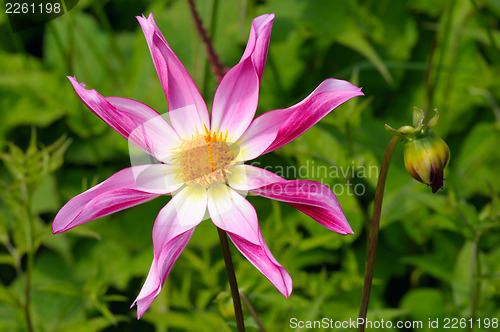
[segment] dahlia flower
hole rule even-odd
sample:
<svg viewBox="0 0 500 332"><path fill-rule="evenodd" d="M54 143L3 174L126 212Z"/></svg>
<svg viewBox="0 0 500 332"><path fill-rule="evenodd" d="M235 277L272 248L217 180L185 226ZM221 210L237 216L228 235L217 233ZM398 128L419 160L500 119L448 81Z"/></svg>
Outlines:
<svg viewBox="0 0 500 332"><path fill-rule="evenodd" d="M158 76L165 93L169 108L168 121L147 105L134 100L117 97L103 97L94 90L88 90L73 77L68 77L78 95L88 108L133 144L158 161L147 165L137 165L121 170L106 180L72 199L58 212L53 223L54 234L63 232L89 221L150 200L161 195L172 194L172 198L159 212L153 227L154 258L148 275L141 291L132 305L137 304L137 317L141 317L158 295L173 265L187 244L198 224L209 216L215 225L226 232L238 250L288 299L292 289L292 280L289 274L272 255L261 234L255 209L243 196L248 193L285 202L305 213L330 230L349 235L352 231L334 194L329 188L318 182L302 180L286 180L264 169L243 163L270 152L294 140L339 105L356 96L364 95L359 88L343 80L327 79L302 101L288 108L269 111L254 119L258 101L259 88L266 60L274 15L269 13L253 19L247 46L240 61L224 76L215 93L210 118L207 107L190 75L170 47L150 14L148 18L137 17L146 38Z"/></svg>

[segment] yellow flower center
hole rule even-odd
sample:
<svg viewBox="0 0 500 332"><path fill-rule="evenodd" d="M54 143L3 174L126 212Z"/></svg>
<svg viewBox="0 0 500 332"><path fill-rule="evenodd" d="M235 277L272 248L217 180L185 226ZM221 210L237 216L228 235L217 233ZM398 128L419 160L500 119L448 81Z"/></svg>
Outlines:
<svg viewBox="0 0 500 332"><path fill-rule="evenodd" d="M197 133L188 140L182 140L182 144L176 149L180 150L175 156L174 164L178 165L179 169L177 178L180 178L187 184L197 183L207 188L212 182L226 182L226 173L230 173L229 168L234 165L235 154L235 145L226 143L228 132L224 134L212 132L204 125L204 134Z"/></svg>

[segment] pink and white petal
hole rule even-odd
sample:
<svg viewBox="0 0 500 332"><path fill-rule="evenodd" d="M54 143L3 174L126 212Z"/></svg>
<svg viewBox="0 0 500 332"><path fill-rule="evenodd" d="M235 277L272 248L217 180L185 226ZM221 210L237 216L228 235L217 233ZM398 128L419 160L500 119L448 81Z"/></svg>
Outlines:
<svg viewBox="0 0 500 332"><path fill-rule="evenodd" d="M180 137L188 138L195 134L197 129L201 132L205 124L208 129L210 124L207 107L200 93L193 80L181 62L172 50L156 24L152 12L148 18L136 16L143 30L160 81L165 93L168 102L170 122Z"/></svg>
<svg viewBox="0 0 500 332"><path fill-rule="evenodd" d="M116 97L106 97L105 99L121 113L128 115L132 118L140 119L141 124L129 133L129 141L134 142L146 142L148 151L160 161L167 161L172 154L172 150L179 146L181 142L177 134L163 117L151 108L145 104L131 99Z"/></svg>
<svg viewBox="0 0 500 332"><path fill-rule="evenodd" d="M267 55L271 31L274 18L274 14L267 14L256 18L253 20L249 38L244 54L239 63L228 71L217 88L214 98L212 110L212 131L224 133L228 130L228 141L233 142L237 140L243 133L249 125L254 117L257 106L260 81L262 77Z"/></svg>
<svg viewBox="0 0 500 332"><path fill-rule="evenodd" d="M156 164L154 165L144 165L131 167L120 171L116 173L106 180L81 194L73 198L63 206L56 216L53 222L52 229L54 234L63 232L87 222L136 205L141 204L159 196L160 195L169 193L181 187L183 183L175 182L160 189L156 188L148 188L140 185L141 183L146 184L156 181L166 183L163 179L159 177L155 180L150 178L163 172L167 165ZM138 182L137 179L142 176L144 180Z"/></svg>
<svg viewBox="0 0 500 332"><path fill-rule="evenodd" d="M184 183L178 176L179 172L178 166L165 164L153 164L149 165L138 165L141 166L148 166L141 168L133 167L133 175L138 189L146 192L160 194L166 194L171 193L182 187Z"/></svg>
<svg viewBox="0 0 500 332"><path fill-rule="evenodd" d="M227 233L234 244L247 260L249 260L276 288L281 294L287 298L290 296L293 286L293 281L287 270L276 260L270 251L261 234L260 235L260 243L256 244L249 241L244 238L233 233Z"/></svg>
<svg viewBox="0 0 500 332"><path fill-rule="evenodd" d="M176 195L172 199L159 213L153 229L154 257L148 276L138 296L132 305L137 304L137 317L140 318L159 294L168 275L173 265L188 242L193 233L196 226L203 220L207 206L207 190L200 186L194 185L183 189Z"/></svg>
<svg viewBox="0 0 500 332"><path fill-rule="evenodd" d="M155 111L148 106L134 100L115 97L111 97L105 98L94 89L90 90L85 89L85 84L77 82L76 78L67 76L76 92L84 104L94 113L129 141L144 151L156 157L171 154L163 145L170 146L175 146L179 140L176 134L165 120ZM159 134L164 132L163 136Z"/></svg>
<svg viewBox="0 0 500 332"><path fill-rule="evenodd" d="M131 306L132 307L137 304L137 319L140 319L141 317L147 310L159 294L171 268L189 241L195 229L193 228L183 233L180 234L169 241L168 245L162 253L159 259L154 258L150 270L143 286L138 296Z"/></svg>
<svg viewBox="0 0 500 332"><path fill-rule="evenodd" d="M208 211L213 222L220 228L226 231L238 234L253 243L259 243L259 237L256 231L256 227L258 228L256 212L252 205L244 198L236 192L222 183L211 185L208 189Z"/></svg>
<svg viewBox="0 0 500 332"><path fill-rule="evenodd" d="M187 186L174 196L170 201L160 212L155 222L153 230L153 240L155 254L158 258L171 239L188 230L197 226L204 218L207 207L207 189L197 184L193 184Z"/></svg>
<svg viewBox="0 0 500 332"><path fill-rule="evenodd" d="M281 266L274 257L267 246L261 234L255 209L246 199L230 188L222 184L209 187L208 192L208 210L213 223L218 227L227 232L233 242L238 249L283 295L288 298L292 290L292 280L286 269Z"/></svg>
<svg viewBox="0 0 500 332"><path fill-rule="evenodd" d="M250 190L251 193L276 200L285 202L296 208L311 217L330 230L334 231L342 235L353 234L353 232L334 193L325 185L315 181L305 180L283 180L283 181L270 184L256 189Z"/></svg>
<svg viewBox="0 0 500 332"><path fill-rule="evenodd" d="M251 122L255 114L258 102L259 85L259 81L256 70L252 62L251 58L246 58L229 70L222 80L217 89L214 96L212 112L212 130L215 132L224 133L228 132L228 142L235 142L243 133Z"/></svg>
<svg viewBox="0 0 500 332"><path fill-rule="evenodd" d="M271 172L261 168L249 165L242 164L232 167L230 170L231 173L227 174L227 184L232 188L236 190L242 191L246 191L251 190L268 185L277 182L285 181L283 178Z"/></svg>
<svg viewBox="0 0 500 332"><path fill-rule="evenodd" d="M292 113L293 112L288 109L280 109L278 110L270 111L254 119L250 125L240 138L235 143L239 148L239 155L235 158L239 161L245 161L254 159L263 154L264 152L275 139L281 126L289 119Z"/></svg>
<svg viewBox="0 0 500 332"><path fill-rule="evenodd" d="M242 59L246 58L250 56L255 67L260 81L262 77L267 57L270 37L275 16L272 14L265 14L253 19L249 38Z"/></svg>
<svg viewBox="0 0 500 332"><path fill-rule="evenodd" d="M278 132L276 138L266 150L265 152L269 152L287 144L302 134L315 124L335 108L354 97L364 95L360 88L344 80L331 79L327 79L320 84L309 96L299 103L287 109L290 113L290 117L287 120L281 127ZM273 116L282 119L281 115L277 116Z"/></svg>
<svg viewBox="0 0 500 332"><path fill-rule="evenodd" d="M272 151L282 146L287 144L302 134L315 124L335 108L354 97L362 95L361 89L346 81L334 79L327 79L320 84L312 93L299 103L286 109L273 110L265 113L257 118L252 122L247 130L237 142L242 152L241 160L249 160L255 158L264 153Z"/></svg>

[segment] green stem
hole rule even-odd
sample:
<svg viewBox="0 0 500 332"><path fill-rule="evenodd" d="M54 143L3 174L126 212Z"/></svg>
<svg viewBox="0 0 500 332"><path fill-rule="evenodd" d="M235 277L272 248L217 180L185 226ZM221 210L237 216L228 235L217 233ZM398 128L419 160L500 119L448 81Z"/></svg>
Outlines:
<svg viewBox="0 0 500 332"><path fill-rule="evenodd" d="M424 83L426 94L426 106L425 110L426 114L430 108L431 110L433 99L434 87L432 83L432 70L434 66L434 58L436 53L437 47L438 42L437 33L435 33L431 43L429 54L429 59L428 61L424 79Z"/></svg>
<svg viewBox="0 0 500 332"><path fill-rule="evenodd" d="M24 307L25 317L28 331L33 332L33 328L30 309L31 295L32 272L34 264L34 243L33 239L34 225L33 220L31 215L30 202L28 191L26 184L22 184L21 191L23 197L23 201L26 215L24 219L25 219L25 224L27 255L26 274L25 297Z"/></svg>
<svg viewBox="0 0 500 332"><path fill-rule="evenodd" d="M230 250L227 236L226 232L217 227L220 242L222 249L224 260L225 263L233 301L238 332L244 332L245 330L243 315L240 297L233 265Z"/></svg>
<svg viewBox="0 0 500 332"><path fill-rule="evenodd" d="M260 332L266 332L266 331L257 313L257 312L249 300L243 292L240 292L241 297L246 306L250 312L250 313L254 319L258 327Z"/></svg>
<svg viewBox="0 0 500 332"><path fill-rule="evenodd" d="M475 240L473 246L472 258L471 263L471 272L470 270L471 277L471 281L470 285L471 289L471 296L470 317L473 322L476 318L477 309L480 297L481 289L481 267L480 262L479 247L478 249L481 234L475 235ZM474 331L474 326L471 325L468 330L470 332Z"/></svg>
<svg viewBox="0 0 500 332"><path fill-rule="evenodd" d="M429 110L432 109L434 93L438 87L440 77L445 59L445 54L448 48L447 47L449 35L450 32L453 13L453 8L456 1L452 1L443 17L445 16L444 29L435 33L438 34L439 32L439 38L435 37L436 44L433 44L432 49L433 53L440 49L439 55L435 69L434 76L432 82L428 87L427 106L425 113L426 118L429 114ZM433 67L433 62L429 64Z"/></svg>
<svg viewBox="0 0 500 332"><path fill-rule="evenodd" d="M395 148L400 139L396 136L393 136L390 141L386 149L383 159L379 175L374 202L374 208L371 226L371 230L368 247L362 296L359 315L359 318L363 319L363 323L358 328L358 332L363 332L365 329L365 324L370 296L372 285L373 274L378 238L381 211L385 186L389 165Z"/></svg>
<svg viewBox="0 0 500 332"><path fill-rule="evenodd" d="M475 302L476 295L475 290L476 286L475 284L476 282L475 277L477 264L476 266L476 259L478 250L477 245L477 238L476 238L473 244L470 268L470 284L469 282L470 290L470 316L472 321L474 321L475 317L476 305L476 300ZM474 329L472 325L468 328L468 332L472 332Z"/></svg>
<svg viewBox="0 0 500 332"><path fill-rule="evenodd" d="M476 2L476 0L470 0L473 5L478 15L481 19L478 21L483 23L488 36L490 43L494 50L492 51L496 52L500 51L499 50L497 45L496 44L494 36L491 28L488 24L488 16L484 15L479 6Z"/></svg>
<svg viewBox="0 0 500 332"><path fill-rule="evenodd" d="M27 326L28 331L31 332L33 331L33 329L30 310L31 288L32 271L33 261L33 253L28 251L27 255L28 255L27 259L28 259L27 265L26 276L25 299L25 303L24 307L25 315Z"/></svg>

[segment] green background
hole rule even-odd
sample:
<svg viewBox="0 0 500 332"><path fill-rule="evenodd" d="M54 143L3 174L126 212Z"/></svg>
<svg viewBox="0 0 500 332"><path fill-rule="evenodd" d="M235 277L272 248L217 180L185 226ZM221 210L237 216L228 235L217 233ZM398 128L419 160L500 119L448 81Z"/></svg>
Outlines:
<svg viewBox="0 0 500 332"><path fill-rule="evenodd" d="M426 332L428 318L500 318L500 168L500 1L496 0L343 0L202 0L194 1L224 65L229 68L238 62L245 46L253 16L274 12L276 16L259 98L258 114L298 103L326 78L346 79L363 88L364 94L339 107L294 142L256 160L263 166L352 168L349 174L326 177L309 172L306 178L323 182L334 188L355 234L341 237L285 204L258 197L248 198L257 210L262 233L275 257L291 274L295 287L288 301L232 246L239 285L268 331L290 331L290 319L319 320L325 317L339 321L357 318L361 294L368 229L378 173L365 171L371 166L378 168L390 137L384 131L385 122L395 128L411 123L413 105L428 111L438 107L441 117L434 131L450 145L451 159L445 173L444 189L433 195L428 187L414 180L405 172L401 147L397 146L387 181L369 316L370 320L422 320ZM205 48L197 34L186 1L104 1L82 0L69 12L39 27L13 33L3 6L0 15L0 331L27 331L24 306L27 278L31 279L31 313L35 331L233 331L236 325L216 228L209 220L202 223L173 268L160 295L139 322L134 309L129 309L147 274L153 255L151 233L156 214L170 200L166 196L53 236L50 227L55 214L68 200L130 164L127 141L88 110L79 99L65 76L73 76L105 96L119 96L140 100L163 114L168 108L136 15L154 13L157 25L196 83L209 106L217 85L206 59ZM247 330L258 330L255 319L244 304ZM357 184L363 195L347 194ZM474 331L487 330L475 322Z"/></svg>

